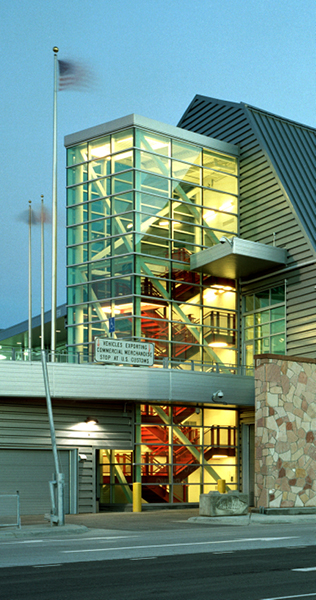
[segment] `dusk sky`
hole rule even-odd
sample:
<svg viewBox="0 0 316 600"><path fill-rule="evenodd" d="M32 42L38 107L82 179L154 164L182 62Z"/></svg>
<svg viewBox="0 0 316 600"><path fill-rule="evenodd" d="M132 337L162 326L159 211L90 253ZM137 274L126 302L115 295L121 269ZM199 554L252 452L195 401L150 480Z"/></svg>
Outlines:
<svg viewBox="0 0 316 600"><path fill-rule="evenodd" d="M175 126L196 93L236 102L241 101L304 124L316 127L316 0L128 0L79 0L75 2L68 0L11 0L1 4L2 79L1 84L1 167L2 173L0 239L1 259L0 270L0 328L7 328L28 318L28 226L20 218L27 210L30 199L35 210L39 210L41 193L48 211L51 207L52 189L53 103L53 46L59 46L59 58L76 60L86 64L94 73L93 85L86 91L61 91L58 96L58 304L66 303L65 161L64 136L132 113L136 113ZM40 313L40 227L32 227L33 294L33 316ZM51 308L51 236L49 223L45 228L45 311Z"/></svg>

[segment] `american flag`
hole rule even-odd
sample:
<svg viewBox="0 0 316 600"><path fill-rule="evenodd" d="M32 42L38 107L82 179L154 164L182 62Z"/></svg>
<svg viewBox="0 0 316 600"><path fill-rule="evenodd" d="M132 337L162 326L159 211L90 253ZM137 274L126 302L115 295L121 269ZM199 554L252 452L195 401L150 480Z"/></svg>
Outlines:
<svg viewBox="0 0 316 600"><path fill-rule="evenodd" d="M90 78L90 73L84 66L77 62L72 61L58 60L59 70L59 90L61 91L68 88L75 89L80 89L85 88L89 86Z"/></svg>

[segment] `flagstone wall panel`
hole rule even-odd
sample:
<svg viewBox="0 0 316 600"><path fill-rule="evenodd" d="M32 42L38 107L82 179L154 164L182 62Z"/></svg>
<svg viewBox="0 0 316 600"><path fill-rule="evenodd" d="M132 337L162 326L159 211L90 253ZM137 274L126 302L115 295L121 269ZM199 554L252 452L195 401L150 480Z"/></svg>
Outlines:
<svg viewBox="0 0 316 600"><path fill-rule="evenodd" d="M255 380L255 412L256 416L255 435L255 506L267 508L300 508L316 506L316 360L272 355L261 355L256 357Z"/></svg>

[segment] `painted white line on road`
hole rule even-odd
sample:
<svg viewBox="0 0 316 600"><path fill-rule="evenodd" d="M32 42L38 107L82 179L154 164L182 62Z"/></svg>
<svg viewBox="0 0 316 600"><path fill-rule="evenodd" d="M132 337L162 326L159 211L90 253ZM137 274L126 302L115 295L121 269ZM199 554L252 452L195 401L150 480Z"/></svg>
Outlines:
<svg viewBox="0 0 316 600"><path fill-rule="evenodd" d="M316 598L316 592L312 593L311 593L299 595L289 595L280 597L266 598L260 600L289 600L297 598L305 598L312 597Z"/></svg>
<svg viewBox="0 0 316 600"><path fill-rule="evenodd" d="M138 535L133 536L129 535L123 536L105 536L99 537L97 536L89 538L64 538L58 539L49 537L45 539L38 540L34 540L16 541L17 540L6 542L0 542L0 547L3 545L7 545L39 543L47 543L58 542L58 543L62 542L66 543L71 542L94 541L96 542L99 540L104 540L129 539L139 537Z"/></svg>
<svg viewBox="0 0 316 600"><path fill-rule="evenodd" d="M49 564L37 565L32 565L33 568L40 568L53 567L57 567L62 566L62 563L57 563L53 564Z"/></svg>
<svg viewBox="0 0 316 600"><path fill-rule="evenodd" d="M148 560L153 560L158 558L155 556L153 557L148 557L132 558L129 560L133 561Z"/></svg>
<svg viewBox="0 0 316 600"><path fill-rule="evenodd" d="M37 540L32 540L16 541L12 543L18 544L22 544L35 543L39 543L43 542L43 540L39 540L35 539Z"/></svg>
<svg viewBox="0 0 316 600"><path fill-rule="evenodd" d="M316 571L316 567L311 567L307 568L297 568L291 570L293 571L299 571L303 572Z"/></svg>
<svg viewBox="0 0 316 600"><path fill-rule="evenodd" d="M284 536L286 537L264 538L249 538L233 540L226 540L210 541L198 542L178 543L166 544L144 545L138 545L126 547L102 548L88 549L72 550L60 551L63 553L75 553L96 552L122 550L133 550L153 548L181 547L188 546L200 546L204 545L225 544L240 543L271 540L283 540L297 538L300 536Z"/></svg>

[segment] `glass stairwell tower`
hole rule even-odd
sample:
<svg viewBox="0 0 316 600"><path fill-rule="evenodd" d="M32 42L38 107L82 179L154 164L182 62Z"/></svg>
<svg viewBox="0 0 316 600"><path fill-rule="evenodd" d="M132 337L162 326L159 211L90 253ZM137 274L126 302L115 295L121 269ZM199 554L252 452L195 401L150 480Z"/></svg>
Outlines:
<svg viewBox="0 0 316 600"><path fill-rule="evenodd" d="M229 144L132 115L125 118L67 137L67 200L68 350L80 354L82 360L91 359L95 338L109 335L109 317L115 317L115 337L154 343L156 364L168 359L168 364L189 368L192 360L198 370L237 364L237 297L235 281L190 270L190 256L218 243L223 236L229 238L238 235L238 160L235 148Z"/></svg>

